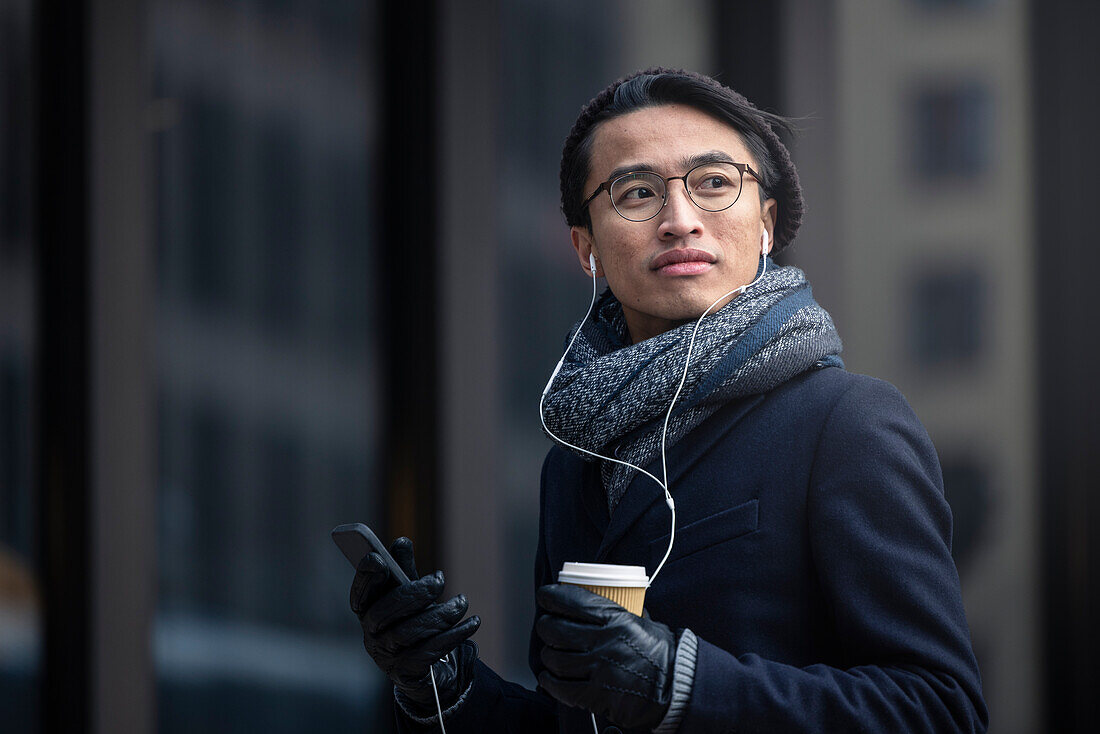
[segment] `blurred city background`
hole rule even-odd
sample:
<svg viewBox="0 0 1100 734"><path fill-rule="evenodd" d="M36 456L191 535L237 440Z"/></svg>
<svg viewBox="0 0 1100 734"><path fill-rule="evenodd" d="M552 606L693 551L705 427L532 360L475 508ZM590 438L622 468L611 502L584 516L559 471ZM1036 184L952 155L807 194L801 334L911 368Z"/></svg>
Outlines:
<svg viewBox="0 0 1100 734"><path fill-rule="evenodd" d="M1096 204L1100 3L1067 0L497 1L387 3L362 0L4 0L0 6L0 719L4 732L390 732L390 688L365 654L347 600L352 571L328 537L332 526L362 520L385 537L413 536L422 573L441 567L485 622L476 637L484 658L506 677L533 686L527 663L541 458L549 446L537 422L538 395L589 295L557 205L560 146L581 106L609 82L636 69L659 64L708 72L765 108L796 117L800 133L788 141L805 188L806 222L784 261L803 267L842 334L847 368L893 381L911 402L939 449L954 520L954 550L995 733L1090 732L1097 718L1100 541L1095 538L1099 393L1090 369L1100 358L1092 293L1100 258L1085 225Z"/></svg>

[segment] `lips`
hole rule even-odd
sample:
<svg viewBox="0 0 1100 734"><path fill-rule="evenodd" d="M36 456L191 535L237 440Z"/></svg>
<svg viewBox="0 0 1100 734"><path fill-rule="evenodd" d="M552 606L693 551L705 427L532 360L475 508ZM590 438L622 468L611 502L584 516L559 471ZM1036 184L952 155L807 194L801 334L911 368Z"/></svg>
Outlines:
<svg viewBox="0 0 1100 734"><path fill-rule="evenodd" d="M716 262L716 257L711 253L701 250L687 248L689 249L675 249L666 251L657 256L651 263L651 269L667 275L683 275L696 274L707 271L712 264Z"/></svg>

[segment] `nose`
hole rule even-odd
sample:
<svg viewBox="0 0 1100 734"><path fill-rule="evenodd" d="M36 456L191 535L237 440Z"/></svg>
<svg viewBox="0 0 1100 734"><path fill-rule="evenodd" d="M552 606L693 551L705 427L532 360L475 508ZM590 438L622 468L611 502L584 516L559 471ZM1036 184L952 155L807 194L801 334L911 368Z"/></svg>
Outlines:
<svg viewBox="0 0 1100 734"><path fill-rule="evenodd" d="M660 219L658 230L658 237L663 240L669 240L702 234L703 224L700 215L702 210L693 203L688 195L686 187L682 180L669 181L667 195L668 199L659 215Z"/></svg>

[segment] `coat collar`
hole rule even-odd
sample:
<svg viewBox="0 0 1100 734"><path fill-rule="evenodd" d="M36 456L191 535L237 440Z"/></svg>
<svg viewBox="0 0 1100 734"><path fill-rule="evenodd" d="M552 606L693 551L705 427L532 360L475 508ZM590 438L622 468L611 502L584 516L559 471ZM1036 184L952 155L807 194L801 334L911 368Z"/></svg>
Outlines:
<svg viewBox="0 0 1100 734"><path fill-rule="evenodd" d="M676 498L676 485L679 479L749 412L765 398L762 393L732 402L718 411L668 450L669 482ZM646 513L657 502L663 505L664 493L650 477L637 473L608 521L606 497L600 514L594 519L598 527L606 526L601 545L597 553L596 562L603 562L621 539ZM585 492L585 496L606 494L600 484L598 465L592 462L586 469L592 471L590 477L599 488L599 492ZM645 469L656 476L661 477L661 460L659 456ZM585 499L590 518L595 514L597 499Z"/></svg>

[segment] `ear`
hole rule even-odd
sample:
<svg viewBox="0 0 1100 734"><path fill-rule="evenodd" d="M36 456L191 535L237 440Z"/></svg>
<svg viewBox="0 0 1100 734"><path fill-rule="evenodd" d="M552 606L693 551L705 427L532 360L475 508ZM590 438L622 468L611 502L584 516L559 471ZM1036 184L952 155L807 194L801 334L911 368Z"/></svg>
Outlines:
<svg viewBox="0 0 1100 734"><path fill-rule="evenodd" d="M571 240L582 268L588 277L593 277L590 268L589 256L594 254L597 259L596 276L600 277L604 274L600 265L599 254L596 249L593 234L587 227L572 226L570 230Z"/></svg>
<svg viewBox="0 0 1100 734"><path fill-rule="evenodd" d="M769 198L763 204L761 208L761 217L763 226L768 233L768 252L770 253L774 247L775 240L774 235L775 223L777 215L777 201L773 198Z"/></svg>

